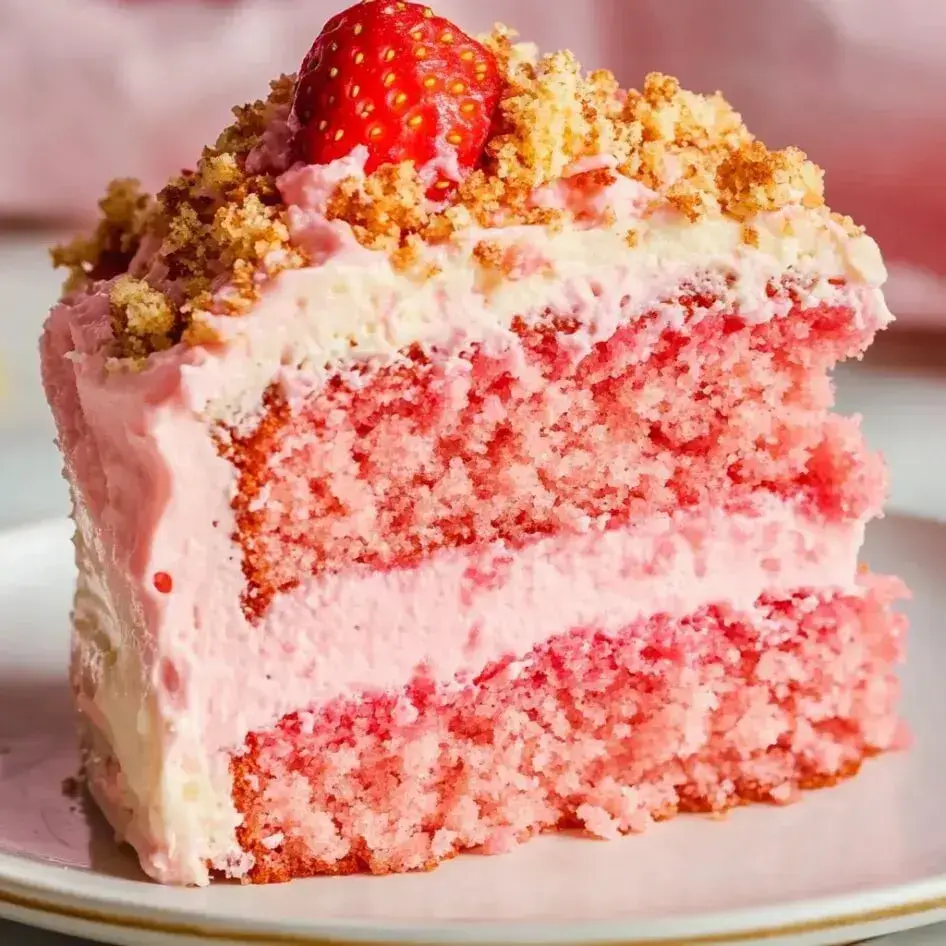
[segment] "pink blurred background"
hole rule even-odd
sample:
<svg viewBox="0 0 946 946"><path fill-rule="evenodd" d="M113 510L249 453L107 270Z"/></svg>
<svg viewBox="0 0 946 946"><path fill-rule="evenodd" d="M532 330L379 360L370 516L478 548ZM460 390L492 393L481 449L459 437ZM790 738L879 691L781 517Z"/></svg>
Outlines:
<svg viewBox="0 0 946 946"><path fill-rule="evenodd" d="M942 168L946 151L946 5L933 0L575 0L437 0L436 10L469 31L480 31L500 19L543 48L571 47L588 67L608 66L628 85L638 85L648 70L670 72L698 91L723 90L757 134L773 146L796 143L827 169L830 204L863 222L880 243L892 268L891 304L916 323L937 321L946 275L946 193ZM0 163L0 218L57 223L87 219L107 180L116 176L139 176L152 188L181 166L192 165L199 150L227 121L229 107L264 94L270 77L295 68L325 19L344 5L342 0L0 0Z"/></svg>

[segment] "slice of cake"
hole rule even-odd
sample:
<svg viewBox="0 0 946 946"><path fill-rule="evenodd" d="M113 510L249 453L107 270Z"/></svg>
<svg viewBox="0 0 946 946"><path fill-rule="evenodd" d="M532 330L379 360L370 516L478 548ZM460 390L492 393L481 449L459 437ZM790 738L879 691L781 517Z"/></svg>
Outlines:
<svg viewBox="0 0 946 946"><path fill-rule="evenodd" d="M86 780L104 812L157 880L201 884L216 874L263 882L323 873L424 870L465 849L500 852L538 832L568 827L611 839L682 811L720 811L748 801L790 802L804 788L830 785L902 739L895 706L905 621L890 608L902 587L857 566L866 521L881 513L885 470L861 440L857 420L832 415L831 367L862 352L890 318L880 291L885 271L875 243L823 204L821 172L797 150L768 151L720 96L700 97L660 74L625 92L606 71L584 74L568 52L541 57L500 28L478 42L419 4L371 0L332 18L295 76L275 81L268 99L236 110L236 123L152 201L125 181L110 187L96 234L56 252L73 275L42 339L43 372L74 497L78 573L71 663Z"/></svg>

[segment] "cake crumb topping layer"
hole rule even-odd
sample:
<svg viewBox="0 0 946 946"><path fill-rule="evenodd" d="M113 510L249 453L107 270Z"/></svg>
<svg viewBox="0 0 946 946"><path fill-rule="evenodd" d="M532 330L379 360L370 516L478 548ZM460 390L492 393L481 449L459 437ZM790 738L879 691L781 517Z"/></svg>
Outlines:
<svg viewBox="0 0 946 946"><path fill-rule="evenodd" d="M169 347L175 328L175 314L166 296L150 286L143 280L124 274L113 283L110 292L110 311L113 332L117 337L126 339L127 353L133 356L144 356L153 351L158 351Z"/></svg>
<svg viewBox="0 0 946 946"><path fill-rule="evenodd" d="M328 220L343 220L351 226L355 236L362 245L372 249L395 250L404 243L406 236L422 232L430 220L425 208L424 186L409 162L382 166L377 171L363 179L352 177L343 180L327 203L326 216Z"/></svg>
<svg viewBox="0 0 946 946"><path fill-rule="evenodd" d="M719 215L739 221L790 206L818 208L824 205L822 173L800 150L771 151L754 138L721 94L706 96L684 90L676 79L662 74L647 75L641 91L625 91L606 69L586 74L569 51L537 56L529 46L513 43L513 31L501 26L480 40L496 59L504 85L480 164L444 202L431 202L423 171L409 162L383 165L368 175L341 179L324 208L326 219L346 222L359 244L390 255L395 268L428 279L438 268L424 261L424 247L447 242L473 225L492 228L525 224L557 229L577 222L574 212L540 205L535 192L575 172L577 162L606 155L614 167L587 173L623 176L644 184L659 196L654 210L670 208L692 222ZM131 181L114 181L100 205L102 217L93 234L53 251L54 264L69 269L68 292L93 287L98 281L128 274L111 288L115 357L140 359L178 343L203 344L214 339L205 314L241 315L257 300L260 286L284 269L307 266L310 260L291 240L288 209L276 182L286 167L264 157L280 149L268 137L281 134L283 150L292 155L289 115L296 79L286 75L273 83L268 98L235 109L235 120L202 155L194 171L184 171L151 199ZM627 236L629 250L638 243L633 229ZM752 245L752 228L745 226L746 243Z"/></svg>
<svg viewBox="0 0 946 946"><path fill-rule="evenodd" d="M721 162L716 175L718 198L725 213L739 221L760 213L774 211L791 204L797 204L810 208L816 208L824 205L822 170L808 160L804 153L792 147L779 152L770 152L761 142L753 141L729 155Z"/></svg>

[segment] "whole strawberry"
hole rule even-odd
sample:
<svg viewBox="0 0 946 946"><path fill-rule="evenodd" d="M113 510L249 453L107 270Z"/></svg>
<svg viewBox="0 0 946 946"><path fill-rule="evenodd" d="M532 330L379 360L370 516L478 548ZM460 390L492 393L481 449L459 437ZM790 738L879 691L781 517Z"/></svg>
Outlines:
<svg viewBox="0 0 946 946"><path fill-rule="evenodd" d="M310 163L323 164L346 155L357 145L368 146L367 172L382 164L412 160L418 168L439 155L461 173L474 168L484 149L502 85L495 58L487 49L421 4L388 0L365 0L329 20L301 64L292 108L301 125L298 142L303 157ZM431 196L444 196L454 184L448 175L441 175L431 188Z"/></svg>

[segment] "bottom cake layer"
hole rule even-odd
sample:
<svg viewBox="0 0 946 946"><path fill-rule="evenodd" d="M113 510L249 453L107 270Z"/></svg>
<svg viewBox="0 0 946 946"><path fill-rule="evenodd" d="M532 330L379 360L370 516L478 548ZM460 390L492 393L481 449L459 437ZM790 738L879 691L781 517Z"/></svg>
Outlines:
<svg viewBox="0 0 946 946"><path fill-rule="evenodd" d="M825 786L855 773L865 757L901 745L904 736L895 711L898 689L895 668L902 656L905 620L889 607L904 592L899 581L863 575L860 595L803 589L787 597L761 597L751 613L735 613L722 606L707 607L683 619L657 615L609 636L579 627L534 648L529 654L488 666L474 679L447 685L418 677L402 695L370 694L286 717L274 729L250 734L243 750L232 758L234 802L244 818L237 837L253 864L246 879L264 883L321 873L388 872L427 869L466 849L497 853L541 831L574 827L608 839L684 811L716 812L751 801L790 802L801 789Z"/></svg>

